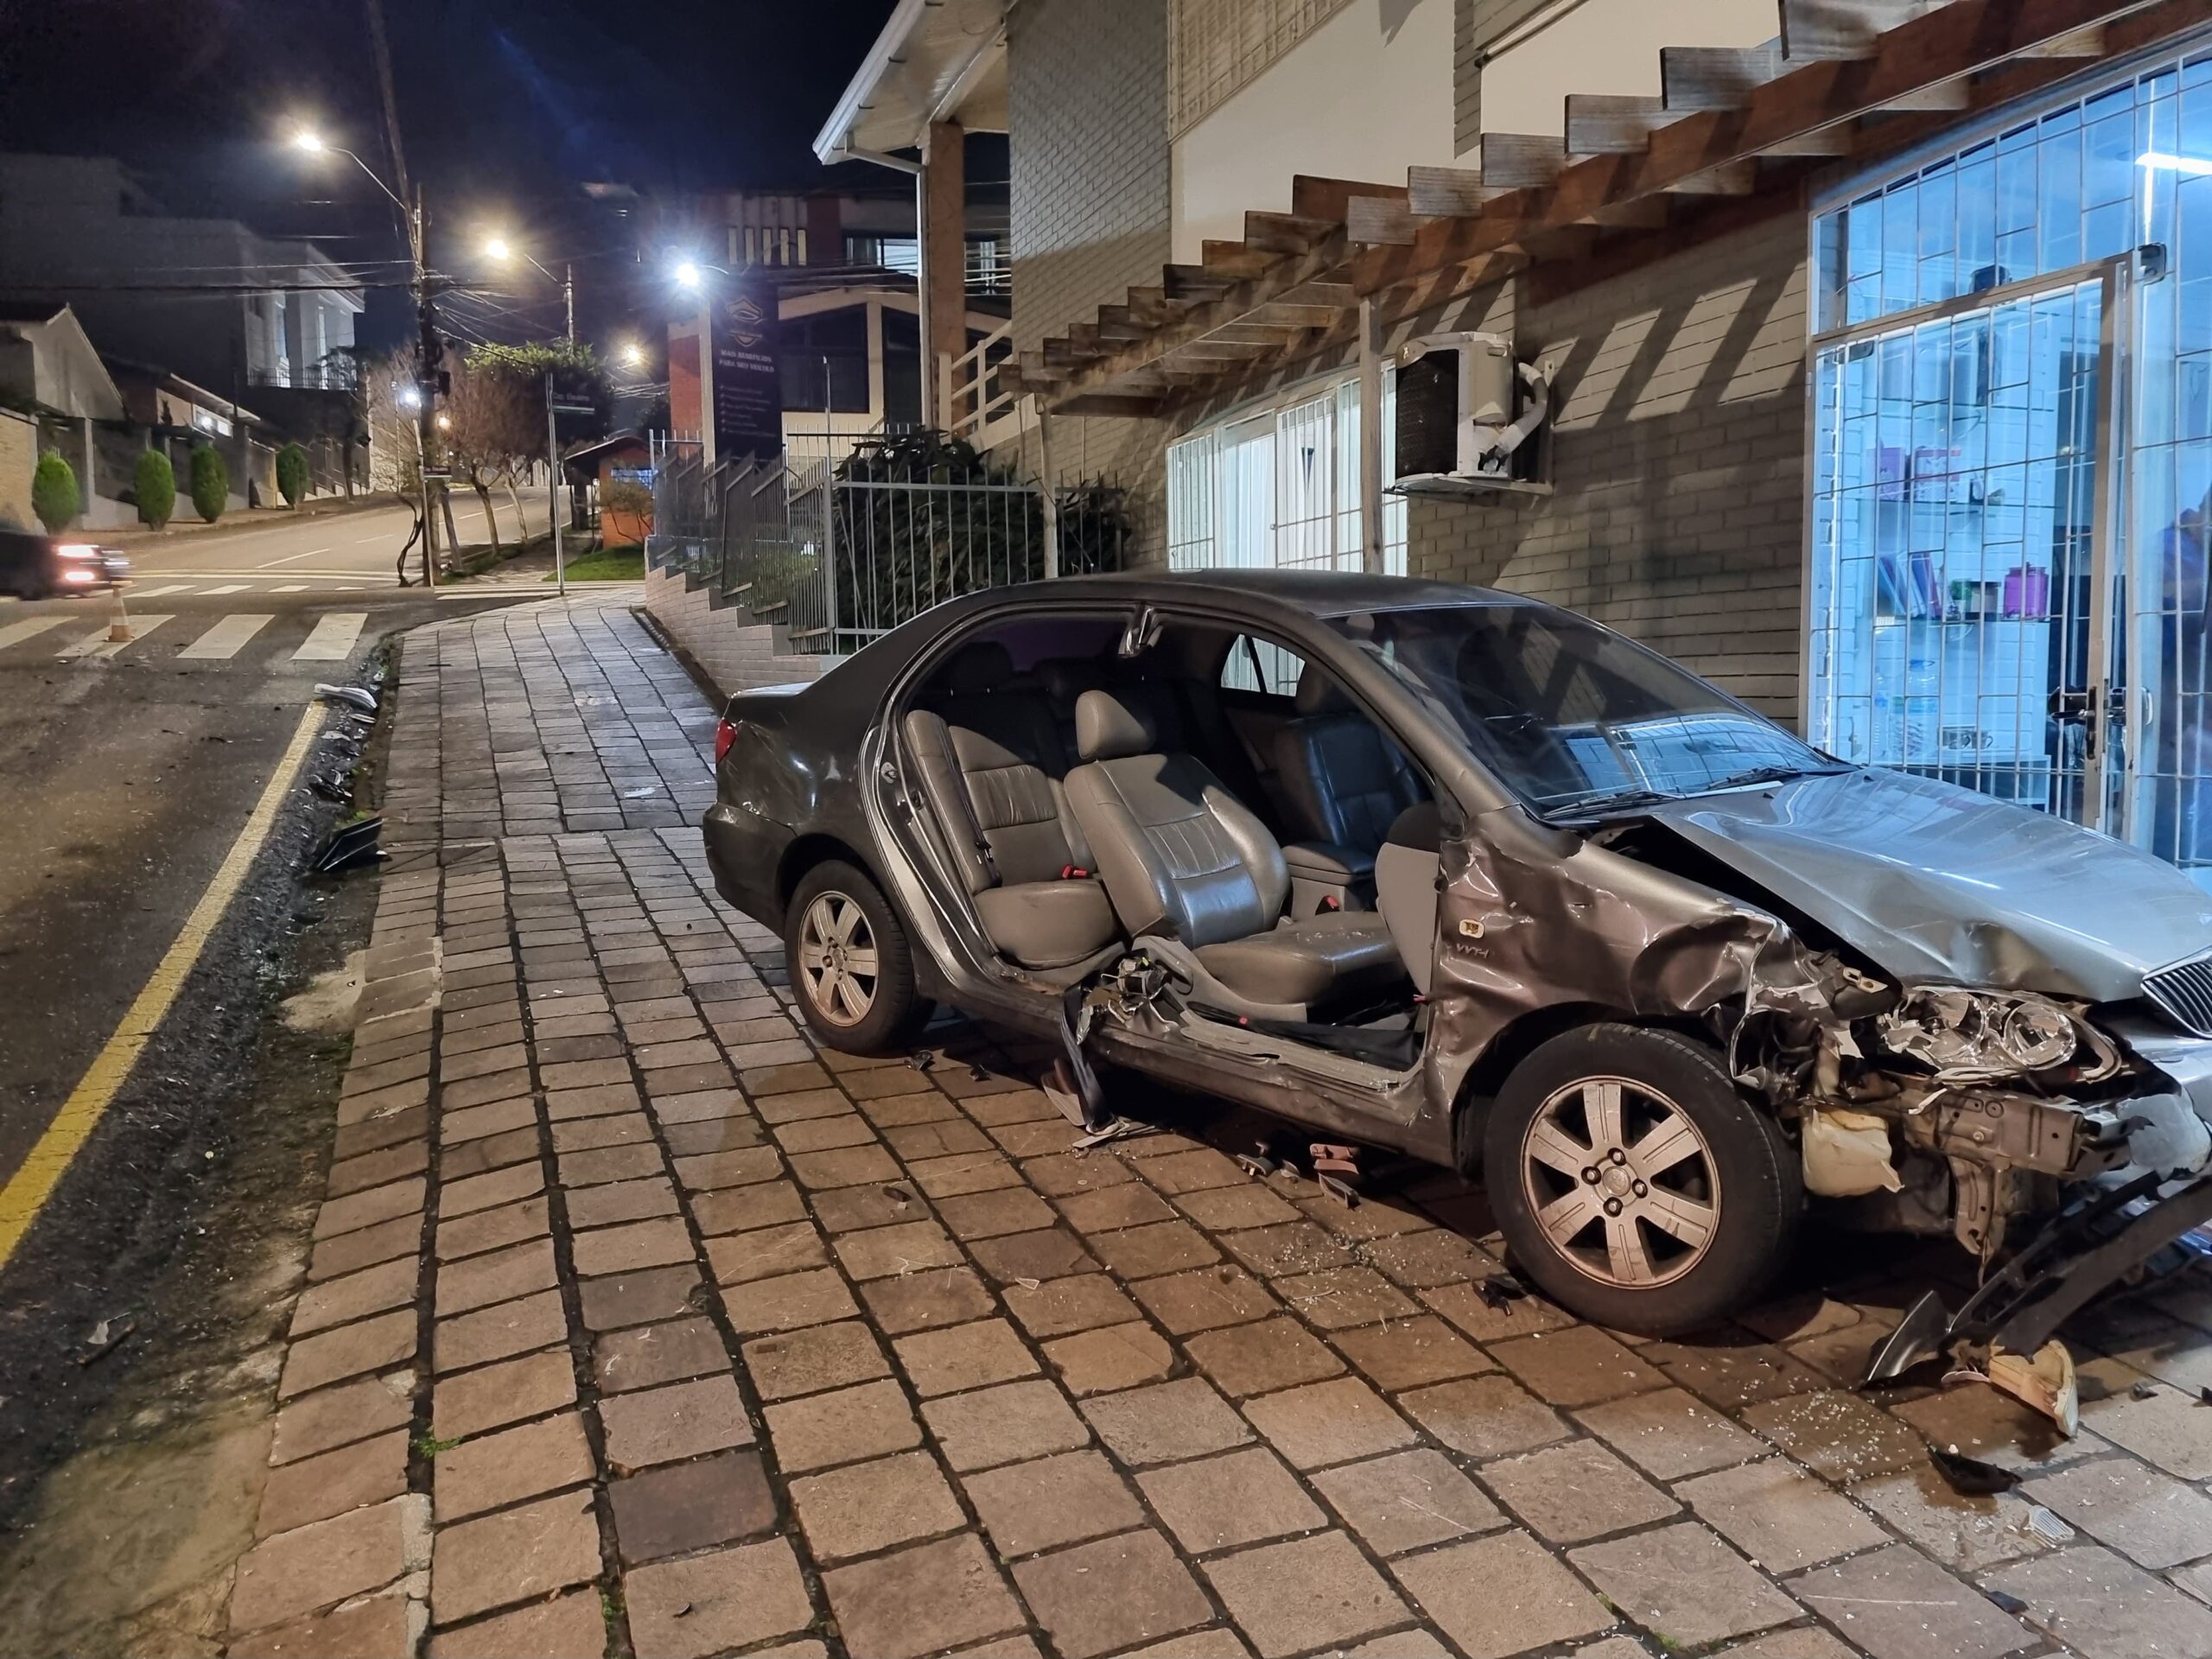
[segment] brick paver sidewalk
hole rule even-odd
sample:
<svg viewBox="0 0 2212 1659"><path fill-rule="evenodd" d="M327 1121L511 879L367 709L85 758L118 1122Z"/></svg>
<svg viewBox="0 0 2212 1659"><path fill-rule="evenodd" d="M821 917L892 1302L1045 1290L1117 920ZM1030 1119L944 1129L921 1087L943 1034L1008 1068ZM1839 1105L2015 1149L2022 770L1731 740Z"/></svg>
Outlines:
<svg viewBox="0 0 2212 1659"><path fill-rule="evenodd" d="M1984 1387L1858 1395L1848 1381L1899 1290L1844 1281L1700 1343L1647 1344L1577 1324L1535 1300L1491 1304L1480 1198L1441 1174L1348 1210L1292 1179L1251 1181L1228 1156L1258 1131L1232 1116L1085 1153L1032 1082L1038 1053L948 1026L926 1068L817 1054L791 1017L778 943L713 899L694 823L709 798L711 711L630 614L584 601L445 622L408 637L398 689L386 869L327 1197L293 1326L258 1545L240 1562L231 1610L232 1655L1519 1655L1619 1659L1707 1648L1768 1659L2081 1653L2094 1659L2212 1655L2212 1287L2201 1274L2109 1313L2084 1357L2085 1430L2069 1444ZM2016 1492L1960 1500L1928 1470L1928 1439L2021 1469Z"/></svg>

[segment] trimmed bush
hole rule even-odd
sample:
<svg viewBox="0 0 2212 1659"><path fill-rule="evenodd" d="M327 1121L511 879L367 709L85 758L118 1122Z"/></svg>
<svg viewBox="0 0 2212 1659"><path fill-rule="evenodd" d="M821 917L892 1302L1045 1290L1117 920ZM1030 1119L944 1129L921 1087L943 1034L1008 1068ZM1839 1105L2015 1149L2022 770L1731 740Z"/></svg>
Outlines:
<svg viewBox="0 0 2212 1659"><path fill-rule="evenodd" d="M221 456L212 447L202 445L193 448L189 467L190 499L202 519L211 523L217 521L226 507L229 485L226 467Z"/></svg>
<svg viewBox="0 0 2212 1659"><path fill-rule="evenodd" d="M32 490L32 502L35 513L49 534L58 533L77 516L81 505L78 483L72 467L61 455L49 453L40 457L35 470Z"/></svg>
<svg viewBox="0 0 2212 1659"><path fill-rule="evenodd" d="M164 528L174 514L176 493L173 466L165 451L149 449L141 454L136 467L135 487L137 513L141 522L156 530Z"/></svg>
<svg viewBox="0 0 2212 1659"><path fill-rule="evenodd" d="M297 442L288 442L278 454L275 464L279 491L288 505L296 508L308 489L309 470L308 458L302 448Z"/></svg>

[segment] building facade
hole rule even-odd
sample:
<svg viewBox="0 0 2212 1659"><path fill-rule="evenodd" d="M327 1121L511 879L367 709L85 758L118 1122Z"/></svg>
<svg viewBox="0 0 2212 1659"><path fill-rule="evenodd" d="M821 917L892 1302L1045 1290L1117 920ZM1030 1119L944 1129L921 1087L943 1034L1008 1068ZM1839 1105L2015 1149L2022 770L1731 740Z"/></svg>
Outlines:
<svg viewBox="0 0 2212 1659"><path fill-rule="evenodd" d="M359 283L310 242L264 237L235 220L172 215L113 158L0 155L0 297L49 299L68 302L104 352L158 365L225 395L254 386L315 388L340 383L338 359L353 348L355 321L365 303Z"/></svg>
<svg viewBox="0 0 2212 1659"><path fill-rule="evenodd" d="M1021 0L996 21L1010 164L1020 442L1044 419L1056 474L1111 473L1135 494L1142 556L1173 564L1362 564L1492 585L1565 603L1675 655L1840 755L1939 776L2100 826L2212 878L2212 716L2206 545L2212 505L2212 36L2201 6L1899 0ZM1549 383L1541 483L1523 490L1393 494L1393 363L1409 341L1455 328L1498 334Z"/></svg>

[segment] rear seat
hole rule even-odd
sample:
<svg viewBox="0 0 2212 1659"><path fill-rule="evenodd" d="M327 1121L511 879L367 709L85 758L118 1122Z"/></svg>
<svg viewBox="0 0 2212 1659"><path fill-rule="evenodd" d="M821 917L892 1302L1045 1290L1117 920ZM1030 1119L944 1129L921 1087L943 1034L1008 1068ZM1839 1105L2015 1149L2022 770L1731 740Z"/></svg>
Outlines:
<svg viewBox="0 0 2212 1659"><path fill-rule="evenodd" d="M1001 952L1025 967L1044 970L1073 967L1101 954L1121 936L1112 906L1096 879L1064 876L1063 871L1089 868L1091 855L1068 808L1061 784L1069 758L1045 691L1016 681L1010 655L998 642L981 641L960 650L946 672L944 690L906 716L905 734L918 765L922 788L944 834L988 938Z"/></svg>

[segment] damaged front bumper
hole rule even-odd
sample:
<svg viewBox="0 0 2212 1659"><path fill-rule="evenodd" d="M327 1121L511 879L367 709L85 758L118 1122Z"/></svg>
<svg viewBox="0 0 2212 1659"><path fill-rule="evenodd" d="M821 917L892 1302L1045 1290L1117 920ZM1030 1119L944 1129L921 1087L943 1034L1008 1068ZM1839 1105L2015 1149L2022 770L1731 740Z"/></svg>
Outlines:
<svg viewBox="0 0 2212 1659"><path fill-rule="evenodd" d="M1950 1314L1936 1292L1923 1294L1890 1338L1873 1352L1864 1382L1869 1386L1894 1381L1921 1363L1964 1345L1986 1356L1999 1350L2016 1354L2036 1354L2067 1319L2181 1236L2212 1222L2212 1176L2202 1176L2170 1190L2159 1173L2150 1170L2117 1187L2096 1192L2064 1210L2036 1238L1988 1278L1957 1315Z"/></svg>

